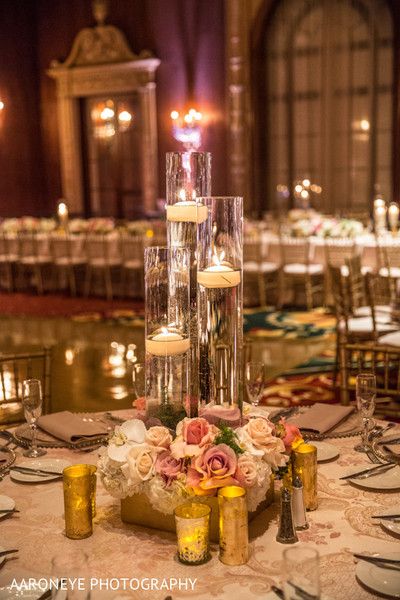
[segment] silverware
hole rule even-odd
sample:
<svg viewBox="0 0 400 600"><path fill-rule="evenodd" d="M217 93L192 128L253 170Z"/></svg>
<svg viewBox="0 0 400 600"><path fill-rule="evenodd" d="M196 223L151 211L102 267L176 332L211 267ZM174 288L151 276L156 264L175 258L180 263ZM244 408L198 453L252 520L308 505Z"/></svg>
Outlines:
<svg viewBox="0 0 400 600"><path fill-rule="evenodd" d="M289 580L288 579L288 584L292 586L295 590L299 597L303 599L304 600L318 600L318 599L317 595L311 594L296 584Z"/></svg>
<svg viewBox="0 0 400 600"><path fill-rule="evenodd" d="M376 556L372 556L360 554L353 553L353 557L369 562L376 563L380 563L390 565L400 565L400 559L393 559Z"/></svg>
<svg viewBox="0 0 400 600"><path fill-rule="evenodd" d="M105 414L104 412L104 417L110 421L113 421L114 423L121 424L125 422L127 420L120 417L115 416L110 412L106 412Z"/></svg>
<svg viewBox="0 0 400 600"><path fill-rule="evenodd" d="M42 477L47 477L51 475L54 476L62 477L62 473L58 471L51 471L40 469L36 469L27 467L13 466L14 467L10 467L10 471L16 471L25 474L33 474Z"/></svg>
<svg viewBox="0 0 400 600"><path fill-rule="evenodd" d="M372 515L371 518L378 519L386 519L390 520L393 519L400 518L400 513L396 513L398 514L382 515Z"/></svg>
<svg viewBox="0 0 400 600"><path fill-rule="evenodd" d="M344 480L355 479L366 478L383 473L395 467L397 465L394 463L384 463L370 469L365 469L356 473L339 478L339 480Z"/></svg>
<svg viewBox="0 0 400 600"><path fill-rule="evenodd" d="M19 513L20 511L16 509L0 509L0 514L4 514Z"/></svg>
<svg viewBox="0 0 400 600"><path fill-rule="evenodd" d="M286 418L290 416L296 411L298 407L291 407L280 410L271 417L268 419L273 423L278 423L278 422L282 417Z"/></svg>
<svg viewBox="0 0 400 600"><path fill-rule="evenodd" d="M51 588L47 590L36 600L48 600L52 595L52 590Z"/></svg>
<svg viewBox="0 0 400 600"><path fill-rule="evenodd" d="M16 553L20 550L16 549L8 549L10 550L5 550L0 552L0 557L2 557L6 556L10 554Z"/></svg>
<svg viewBox="0 0 400 600"><path fill-rule="evenodd" d="M400 437L396 438L387 440L381 440L376 443L379 445L385 444L388 445L392 445L400 443Z"/></svg>
<svg viewBox="0 0 400 600"><path fill-rule="evenodd" d="M282 589L274 585L272 585L271 588L274 593L282 600L284 600L284 594Z"/></svg>

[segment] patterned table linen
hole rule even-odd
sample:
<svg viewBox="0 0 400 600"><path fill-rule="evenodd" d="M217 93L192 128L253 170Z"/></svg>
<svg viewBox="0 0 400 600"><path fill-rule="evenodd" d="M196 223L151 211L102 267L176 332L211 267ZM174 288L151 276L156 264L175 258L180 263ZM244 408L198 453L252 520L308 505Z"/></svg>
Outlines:
<svg viewBox="0 0 400 600"><path fill-rule="evenodd" d="M49 577L51 557L69 548L81 548L90 555L90 577L119 578L188 578L197 579L194 591L114 591L92 592L92 599L114 599L163 600L170 593L174 600L249 600L264 599L274 583L279 585L282 555L286 546L276 543L278 508L277 502L250 524L251 556L248 564L238 567L225 566L218 559L217 547L212 545L212 560L207 564L195 567L182 566L175 558L176 544L174 535L122 523L119 514L119 503L110 497L99 482L97 498L98 511L94 523L94 534L88 539L76 541L66 539L64 533L62 483L58 481L44 484L22 484L12 481L8 475L0 484L0 494L6 494L15 499L20 514L0 521L0 545L6 548L16 547L20 548L18 558L8 560L0 570L0 590L14 579ZM399 540L387 533L370 516L399 504L399 491L383 493L361 489L337 479L354 466L362 467L367 464L365 456L352 450L357 438L348 438L328 441L340 447L340 457L335 461L318 465L319 509L308 514L310 530L298 533L300 540L317 548L321 556L321 573L323 593L331 599L364 600L378 597L358 583L355 577L355 562L351 552L393 552L399 550ZM96 452L81 454L67 450L50 450L47 456L68 459L72 463L96 463Z"/></svg>

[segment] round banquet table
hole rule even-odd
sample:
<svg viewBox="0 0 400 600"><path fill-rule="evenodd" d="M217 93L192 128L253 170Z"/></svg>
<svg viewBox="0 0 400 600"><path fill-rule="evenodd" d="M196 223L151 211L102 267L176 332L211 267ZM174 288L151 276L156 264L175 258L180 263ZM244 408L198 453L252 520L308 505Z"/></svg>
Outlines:
<svg viewBox="0 0 400 600"><path fill-rule="evenodd" d="M64 537L63 494L61 481L38 484L20 484L6 476L0 483L0 493L13 497L20 513L0 520L0 545L6 548L19 548L18 558L7 560L0 570L0 598L7 598L3 588L15 580L49 577L52 556L73 549L82 549L90 556L90 577L107 579L136 578L157 578L159 583L171 579L196 579L194 589L152 590L92 590L91 598L120 600L124 598L143 600L163 600L170 594L174 600L184 599L209 600L261 600L277 598L271 590L271 584L279 585L283 552L286 546L276 542L278 514L278 500L250 524L250 559L246 565L235 567L226 566L219 561L217 545L212 545L212 560L204 565L192 567L181 564L175 559L176 543L174 534L147 529L122 523L119 513L119 501L111 498L98 481L97 508L92 537L77 541ZM327 440L340 450L340 457L334 461L318 465L319 508L308 513L309 529L298 533L299 540L316 548L320 554L320 567L323 599L367 600L378 596L358 583L355 576L356 563L352 552L399 552L399 539L386 532L370 515L399 506L399 490L391 492L369 491L338 479L354 467L372 466L364 455L353 451L356 437ZM72 463L96 463L97 452L80 453L66 449L49 449L47 456L67 459ZM17 463L23 459L19 449ZM391 431L400 432L400 425Z"/></svg>

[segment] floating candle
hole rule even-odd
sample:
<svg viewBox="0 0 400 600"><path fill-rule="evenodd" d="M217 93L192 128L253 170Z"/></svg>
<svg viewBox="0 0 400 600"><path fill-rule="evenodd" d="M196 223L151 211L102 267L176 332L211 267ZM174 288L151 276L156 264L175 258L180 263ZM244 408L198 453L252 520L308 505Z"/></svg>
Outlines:
<svg viewBox="0 0 400 600"><path fill-rule="evenodd" d="M203 270L198 271L197 278L198 283L207 288L228 288L237 286L241 280L241 275L239 270L235 270L227 264L222 263L225 253L223 250L219 257L215 252L212 260L213 264Z"/></svg>
<svg viewBox="0 0 400 600"><path fill-rule="evenodd" d="M399 207L396 203L392 203L389 205L388 212L388 216L389 224L391 231L395 232L397 230L399 215L399 211L400 211Z"/></svg>
<svg viewBox="0 0 400 600"><path fill-rule="evenodd" d="M167 220L171 222L185 222L202 223L207 220L208 212L207 207L194 201L179 201L172 205L167 205L166 212Z"/></svg>
<svg viewBox="0 0 400 600"><path fill-rule="evenodd" d="M146 339L145 344L146 351L157 356L168 356L182 354L188 350L190 346L190 342L189 338L185 338L180 334L174 331L169 331L166 327L162 327L160 332Z"/></svg>

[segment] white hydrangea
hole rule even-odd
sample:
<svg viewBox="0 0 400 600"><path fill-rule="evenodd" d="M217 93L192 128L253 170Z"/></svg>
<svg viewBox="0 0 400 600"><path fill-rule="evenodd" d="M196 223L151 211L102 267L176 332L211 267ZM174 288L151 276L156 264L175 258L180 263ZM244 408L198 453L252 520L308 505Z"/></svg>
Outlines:
<svg viewBox="0 0 400 600"><path fill-rule="evenodd" d="M183 482L175 480L167 489L162 478L158 476L154 476L150 481L145 484L145 491L153 508L158 511L164 514L172 514L175 508L182 503L185 498L190 497Z"/></svg>

